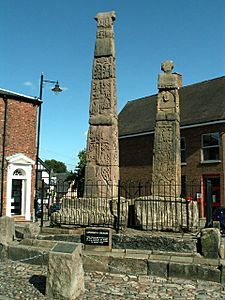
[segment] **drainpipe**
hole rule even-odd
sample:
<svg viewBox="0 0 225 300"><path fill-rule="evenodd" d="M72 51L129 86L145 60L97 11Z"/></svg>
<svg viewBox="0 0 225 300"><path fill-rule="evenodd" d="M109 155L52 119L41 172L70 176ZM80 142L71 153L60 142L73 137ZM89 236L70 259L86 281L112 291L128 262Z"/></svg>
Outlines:
<svg viewBox="0 0 225 300"><path fill-rule="evenodd" d="M36 213L38 205L38 167L39 155L40 139L40 135L41 117L41 107L42 103L41 101L39 104L38 111L38 115L37 132L36 149L36 168L35 185L35 190L34 207L34 221L36 221ZM43 74L41 74L40 89L40 94L39 98L42 102L42 98L43 78Z"/></svg>
<svg viewBox="0 0 225 300"><path fill-rule="evenodd" d="M5 151L6 135L6 131L7 117L7 113L8 103L6 95L4 95L3 98L5 106L4 115L4 125L3 129L2 146L2 157L1 174L1 188L0 211L0 216L2 216L3 212L3 203L4 185L4 168L5 162L4 164L5 156Z"/></svg>

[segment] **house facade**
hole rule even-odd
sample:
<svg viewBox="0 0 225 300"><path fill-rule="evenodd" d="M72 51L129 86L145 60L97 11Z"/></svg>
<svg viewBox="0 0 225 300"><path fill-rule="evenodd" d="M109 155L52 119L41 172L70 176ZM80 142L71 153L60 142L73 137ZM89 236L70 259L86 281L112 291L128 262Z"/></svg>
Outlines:
<svg viewBox="0 0 225 300"><path fill-rule="evenodd" d="M36 150L36 129L38 108L41 102L41 101L35 98L23 95L6 90L0 89L0 145L1 159L0 164L1 168L0 177L0 187L1 215L4 215L13 217L17 220L23 220L28 221L32 219L34 207L35 185L35 172Z"/></svg>
<svg viewBox="0 0 225 300"><path fill-rule="evenodd" d="M205 181L209 179L212 185L213 207L221 206L225 206L225 189L224 191L225 180L225 76L179 88L181 128L180 129L181 141L182 183L184 191L186 183L196 182L200 182L199 192L195 197L200 197L204 206L205 196ZM120 160L120 177L121 181L151 181L152 171L155 120L157 95L147 97L128 102L119 115L119 138Z"/></svg>

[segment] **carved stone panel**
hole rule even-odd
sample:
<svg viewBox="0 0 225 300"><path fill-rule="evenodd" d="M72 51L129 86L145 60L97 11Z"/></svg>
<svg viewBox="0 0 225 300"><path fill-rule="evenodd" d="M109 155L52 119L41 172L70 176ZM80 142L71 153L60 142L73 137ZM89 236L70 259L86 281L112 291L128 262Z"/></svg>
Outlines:
<svg viewBox="0 0 225 300"><path fill-rule="evenodd" d="M167 124L162 124L162 121L161 124L158 124L156 130L156 135L157 135L154 152L154 178L162 179L166 181L175 180L176 176L175 166L177 162L176 155L180 148L176 139L176 132L175 128L177 124L169 124L167 121Z"/></svg>
<svg viewBox="0 0 225 300"><path fill-rule="evenodd" d="M115 78L116 74L115 58L111 57L105 57L95 58L94 62L93 71L93 79L101 80L102 79Z"/></svg>
<svg viewBox="0 0 225 300"><path fill-rule="evenodd" d="M158 109L159 111L170 112L175 112L175 104L174 106L175 101L175 97L173 93L169 91L164 91L160 93L159 92L158 99Z"/></svg>
<svg viewBox="0 0 225 300"><path fill-rule="evenodd" d="M90 115L106 114L105 115L115 112L114 111L114 104L113 102L115 101L113 88L114 88L113 84L112 79L106 79L102 80L93 80L92 85L91 97L92 99L90 106Z"/></svg>

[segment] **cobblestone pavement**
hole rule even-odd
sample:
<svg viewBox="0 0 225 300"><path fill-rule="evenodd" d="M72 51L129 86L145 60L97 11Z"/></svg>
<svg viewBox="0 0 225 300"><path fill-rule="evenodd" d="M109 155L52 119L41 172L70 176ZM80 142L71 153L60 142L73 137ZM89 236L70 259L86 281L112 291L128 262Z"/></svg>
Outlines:
<svg viewBox="0 0 225 300"><path fill-rule="evenodd" d="M139 299L137 300L147 299L158 300L156 299L166 300L170 299L181 300L201 299L203 300L212 299L225 300L225 289L219 284L210 282L181 280L177 279L171 280L165 280L160 278L145 276L132 276L100 273L99 271L95 273L85 275L85 294L78 300L95 300L97 299L106 300L117 299L115 300L126 299ZM46 276L46 267L36 266L21 263L17 263L10 261L0 262L0 300L15 300L17 299L26 300L49 299L44 296L45 292Z"/></svg>

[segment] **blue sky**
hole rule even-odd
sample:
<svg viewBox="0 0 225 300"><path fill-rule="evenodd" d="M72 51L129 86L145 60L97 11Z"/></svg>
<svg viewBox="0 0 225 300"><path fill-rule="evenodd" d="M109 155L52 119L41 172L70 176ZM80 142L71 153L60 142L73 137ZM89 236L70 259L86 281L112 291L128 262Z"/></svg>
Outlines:
<svg viewBox="0 0 225 300"><path fill-rule="evenodd" d="M95 42L96 24L94 17L98 12L115 10L117 17L114 28L115 32L116 52L118 112L123 108L127 101L157 93L157 77L160 70L161 62L167 59L173 60L175 64L174 71L183 74L183 86L225 75L225 0L219 0L95 0L1 0L0 21L0 34L1 38L0 57L0 87L32 96L39 96L39 88L40 74L44 72L44 78L48 80L59 80L60 84L65 90L56 97L51 91L52 86L48 84L44 85L41 130L41 149L40 153L42 159L55 159L65 162L69 169L74 169L77 162L77 153L85 147L87 138L91 75Z"/></svg>

